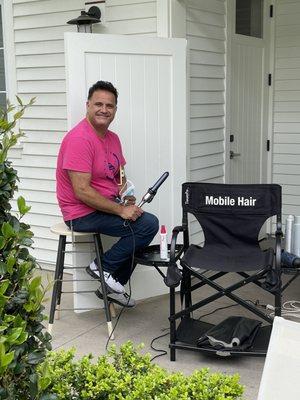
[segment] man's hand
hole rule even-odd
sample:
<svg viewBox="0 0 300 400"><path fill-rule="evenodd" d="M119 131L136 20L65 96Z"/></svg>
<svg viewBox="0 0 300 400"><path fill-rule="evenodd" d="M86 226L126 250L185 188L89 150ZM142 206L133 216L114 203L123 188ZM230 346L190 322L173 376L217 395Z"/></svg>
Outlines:
<svg viewBox="0 0 300 400"><path fill-rule="evenodd" d="M127 206L122 206L121 212L119 213L120 217L126 220L136 221L142 214L143 212L143 210L135 205L129 205Z"/></svg>
<svg viewBox="0 0 300 400"><path fill-rule="evenodd" d="M135 196L124 196L123 201L123 203L122 204L126 206L133 205L135 205L136 201L136 200Z"/></svg>

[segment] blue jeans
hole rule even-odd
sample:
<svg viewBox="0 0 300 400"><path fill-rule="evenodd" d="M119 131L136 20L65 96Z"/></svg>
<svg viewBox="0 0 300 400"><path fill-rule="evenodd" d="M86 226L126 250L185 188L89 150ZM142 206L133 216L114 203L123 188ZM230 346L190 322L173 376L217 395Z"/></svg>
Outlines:
<svg viewBox="0 0 300 400"><path fill-rule="evenodd" d="M110 249L103 254L102 259L102 266L104 270L112 274L114 278L124 285L129 280L131 273L132 257L133 249L138 250L148 246L158 231L159 225L157 217L152 214L145 212L135 221L128 222L118 216L98 211L96 211L83 217L72 220L73 230L80 232L94 232L101 233L106 235L120 238ZM66 224L71 228L71 221L66 221ZM133 237L132 230L134 234L134 240ZM128 225L130 222L130 228Z"/></svg>

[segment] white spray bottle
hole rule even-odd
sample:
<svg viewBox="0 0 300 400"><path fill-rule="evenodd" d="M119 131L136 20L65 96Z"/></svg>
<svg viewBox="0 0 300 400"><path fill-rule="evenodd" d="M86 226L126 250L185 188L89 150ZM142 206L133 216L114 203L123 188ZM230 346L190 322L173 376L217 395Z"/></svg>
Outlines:
<svg viewBox="0 0 300 400"><path fill-rule="evenodd" d="M160 258L163 260L168 260L168 253L167 238L167 234L165 225L161 225L160 234Z"/></svg>

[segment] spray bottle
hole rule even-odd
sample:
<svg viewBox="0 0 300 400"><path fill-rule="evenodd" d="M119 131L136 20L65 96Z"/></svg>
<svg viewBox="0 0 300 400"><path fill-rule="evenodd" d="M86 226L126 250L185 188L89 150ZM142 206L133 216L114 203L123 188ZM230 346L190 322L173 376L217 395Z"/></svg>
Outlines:
<svg viewBox="0 0 300 400"><path fill-rule="evenodd" d="M300 216L295 216L293 231L293 254L294 254L299 257L300 257Z"/></svg>
<svg viewBox="0 0 300 400"><path fill-rule="evenodd" d="M167 238L167 234L165 225L161 225L160 234L160 258L163 260L168 260L168 255Z"/></svg>
<svg viewBox="0 0 300 400"><path fill-rule="evenodd" d="M288 215L287 219L286 217L285 235L285 251L290 253L292 251L292 247L293 243L292 244L293 229L294 219L294 215Z"/></svg>

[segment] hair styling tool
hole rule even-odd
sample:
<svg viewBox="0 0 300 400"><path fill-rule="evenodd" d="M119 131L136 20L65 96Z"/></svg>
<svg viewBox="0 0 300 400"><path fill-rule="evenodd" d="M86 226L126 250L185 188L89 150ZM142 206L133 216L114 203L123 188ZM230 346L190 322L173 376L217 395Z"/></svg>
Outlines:
<svg viewBox="0 0 300 400"><path fill-rule="evenodd" d="M138 203L138 207L142 207L145 203L150 203L153 199L157 192L157 191L162 184L167 178L169 176L169 172L164 172L160 178L155 182L153 186L149 188L147 192L143 197L139 204Z"/></svg>

